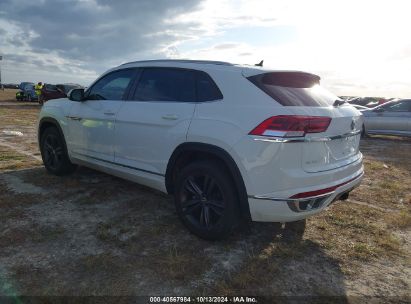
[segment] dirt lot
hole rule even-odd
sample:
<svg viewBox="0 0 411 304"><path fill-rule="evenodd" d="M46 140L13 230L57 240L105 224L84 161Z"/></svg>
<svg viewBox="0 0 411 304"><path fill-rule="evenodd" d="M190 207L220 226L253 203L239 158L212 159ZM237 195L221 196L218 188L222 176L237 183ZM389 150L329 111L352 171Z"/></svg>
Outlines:
<svg viewBox="0 0 411 304"><path fill-rule="evenodd" d="M335 203L325 212L308 220L308 227L302 242L295 244L282 242L272 224L253 224L250 231L240 231L224 242L209 242L201 240L190 234L180 224L170 197L135 184L81 167L72 176L58 177L47 174L41 163L36 142L36 122L39 105L9 101L14 93L7 90L0 94L0 146L0 296L41 295L224 295L338 296L341 302L406 302L410 300L411 270L410 248L411 234L411 140L401 138L375 137L361 141L361 149L365 157L366 174L362 185L353 192L349 201ZM18 136L3 131L20 131L24 135Z"/></svg>

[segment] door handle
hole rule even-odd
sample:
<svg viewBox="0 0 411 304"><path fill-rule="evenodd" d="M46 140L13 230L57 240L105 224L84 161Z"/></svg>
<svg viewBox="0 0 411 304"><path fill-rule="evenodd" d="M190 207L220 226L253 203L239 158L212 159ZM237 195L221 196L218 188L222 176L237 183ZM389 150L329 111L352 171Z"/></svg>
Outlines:
<svg viewBox="0 0 411 304"><path fill-rule="evenodd" d="M112 116L116 114L113 112L104 112L105 115Z"/></svg>
<svg viewBox="0 0 411 304"><path fill-rule="evenodd" d="M66 118L70 118L68 119L79 121L83 119L81 117L73 116L66 116Z"/></svg>
<svg viewBox="0 0 411 304"><path fill-rule="evenodd" d="M162 119L169 120L177 120L178 118L178 116L174 114L165 114L167 115L163 115L162 118Z"/></svg>

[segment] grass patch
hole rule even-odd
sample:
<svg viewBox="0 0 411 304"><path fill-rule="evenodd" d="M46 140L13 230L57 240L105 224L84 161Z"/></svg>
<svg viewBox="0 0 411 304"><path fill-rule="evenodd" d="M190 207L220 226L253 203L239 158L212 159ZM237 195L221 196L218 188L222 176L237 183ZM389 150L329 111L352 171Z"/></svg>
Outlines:
<svg viewBox="0 0 411 304"><path fill-rule="evenodd" d="M7 147L1 146L0 144L0 171L5 170L12 170L26 168L40 165L40 161L28 156L20 154L17 152Z"/></svg>
<svg viewBox="0 0 411 304"><path fill-rule="evenodd" d="M382 208L397 209L404 208L403 203L407 201L411 196L411 190L406 180L411 180L411 173L407 166L405 166L401 163L396 164L392 163L386 164L385 162L374 159L365 159L364 163L365 169L365 175L361 185L350 193L350 198L371 204L374 204Z"/></svg>
<svg viewBox="0 0 411 304"><path fill-rule="evenodd" d="M48 226L40 225L33 225L32 229L30 229L31 233L30 234L30 239L34 242L39 242L37 243L51 241L57 239L61 237L61 235L65 233L65 229L61 226L57 224L55 225Z"/></svg>
<svg viewBox="0 0 411 304"><path fill-rule="evenodd" d="M0 90L0 101L15 101L16 99L16 94L18 90L19 89L4 89L4 91L2 90Z"/></svg>
<svg viewBox="0 0 411 304"><path fill-rule="evenodd" d="M403 229L410 228L411 226L411 217L410 210L401 210L403 211L389 213L384 216L385 221L389 227L393 227Z"/></svg>
<svg viewBox="0 0 411 304"><path fill-rule="evenodd" d="M16 154L11 154L13 153L7 154L9 153L4 153L2 150L0 156L0 162L18 161L26 159L25 158L25 156Z"/></svg>
<svg viewBox="0 0 411 304"><path fill-rule="evenodd" d="M402 249L400 241L395 237L393 227L386 224L384 220L387 213L365 206L341 202L334 205L323 213L315 217L309 219L309 225L306 233L306 237L320 244L330 255L339 260L341 264L350 269L351 272L361 266L362 262L369 261L377 258L386 257L403 256L407 253Z"/></svg>

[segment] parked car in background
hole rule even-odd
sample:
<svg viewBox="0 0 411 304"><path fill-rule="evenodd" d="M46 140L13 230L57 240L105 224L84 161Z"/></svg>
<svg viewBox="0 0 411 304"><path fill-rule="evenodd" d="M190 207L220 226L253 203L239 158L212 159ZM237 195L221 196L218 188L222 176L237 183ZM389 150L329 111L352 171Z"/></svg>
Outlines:
<svg viewBox="0 0 411 304"><path fill-rule="evenodd" d="M361 110L364 118L363 131L363 135L370 135L374 134L387 135L411 136L411 99L400 99L391 101L371 109Z"/></svg>
<svg viewBox="0 0 411 304"><path fill-rule="evenodd" d="M39 145L45 167L51 174L60 175L71 173L78 164L92 167L174 195L177 213L184 224L191 232L205 239L222 239L246 220L286 223L284 227L305 227L304 219L322 211L335 200L348 199L348 193L361 182L363 174L362 155L359 150L362 116L359 112L319 85L320 77L309 73L265 69L222 62L179 60L155 60L126 63L106 72L87 89L70 90L69 97L47 101L40 112L38 131Z"/></svg>
<svg viewBox="0 0 411 304"><path fill-rule="evenodd" d="M347 100L347 102L354 105L354 104L364 106L370 108L374 107L378 105L379 105L379 98L371 97L358 97Z"/></svg>
<svg viewBox="0 0 411 304"><path fill-rule="evenodd" d="M381 105L389 101L389 99L385 98L379 98L377 101L379 106L380 105Z"/></svg>
<svg viewBox="0 0 411 304"><path fill-rule="evenodd" d="M356 109L361 111L362 110L366 110L370 108L363 106L355 104L351 104L355 109L356 107Z"/></svg>
<svg viewBox="0 0 411 304"><path fill-rule="evenodd" d="M78 88L84 88L80 85L76 84L70 84L66 83L68 84L55 84L57 85L49 84L45 84L43 87L42 91L43 101L46 101L51 99L55 99L67 97L68 92L73 89Z"/></svg>
<svg viewBox="0 0 411 304"><path fill-rule="evenodd" d="M15 84L3 84L3 87L6 89L18 89L19 87L19 85Z"/></svg>
<svg viewBox="0 0 411 304"><path fill-rule="evenodd" d="M34 83L30 82L21 82L18 86L19 90L20 91L16 92L16 100L21 101L28 101L37 100L37 96L35 93L34 87Z"/></svg>
<svg viewBox="0 0 411 304"><path fill-rule="evenodd" d="M24 90L24 89L27 84L31 84L34 85L34 83L30 82L21 82L18 86L18 87L20 90Z"/></svg>
<svg viewBox="0 0 411 304"><path fill-rule="evenodd" d="M22 90L18 90L16 93L16 100L19 101L23 101L24 99L24 92Z"/></svg>
<svg viewBox="0 0 411 304"><path fill-rule="evenodd" d="M37 101L38 99L38 95L37 97L36 91L34 87L36 85L32 84L26 84L23 91L24 92L24 96L26 101Z"/></svg>

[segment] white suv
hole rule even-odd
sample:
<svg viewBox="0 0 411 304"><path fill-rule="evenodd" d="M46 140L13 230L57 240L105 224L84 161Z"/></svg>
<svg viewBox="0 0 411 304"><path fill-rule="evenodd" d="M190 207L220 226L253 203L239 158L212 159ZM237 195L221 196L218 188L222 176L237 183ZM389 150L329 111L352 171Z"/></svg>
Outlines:
<svg viewBox="0 0 411 304"><path fill-rule="evenodd" d="M58 176L71 172L77 164L94 168L174 195L178 215L189 230L202 238L217 239L227 236L243 219L267 222L296 222L321 211L335 200L347 198L350 191L359 184L363 174L362 155L359 151L359 145L362 120L360 112L319 86L319 76L303 72L267 70L259 67L237 65L224 62L177 60L152 60L126 63L106 72L86 90L74 89L69 94L69 98L49 101L41 109L38 132L40 148L45 168Z"/></svg>

